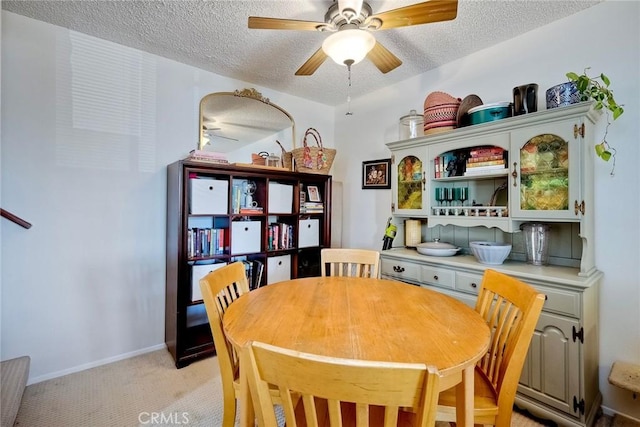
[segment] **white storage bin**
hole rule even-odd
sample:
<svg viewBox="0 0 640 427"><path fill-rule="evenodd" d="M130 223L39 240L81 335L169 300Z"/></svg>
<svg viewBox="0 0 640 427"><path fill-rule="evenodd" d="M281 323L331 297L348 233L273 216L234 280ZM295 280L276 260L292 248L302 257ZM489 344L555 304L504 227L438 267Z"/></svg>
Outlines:
<svg viewBox="0 0 640 427"><path fill-rule="evenodd" d="M199 284L199 280L204 277L211 272L223 266L228 264L223 262L221 263L203 264L193 265L191 271L192 280L192 284L191 301L197 301L202 300L202 296L201 289Z"/></svg>
<svg viewBox="0 0 640 427"><path fill-rule="evenodd" d="M293 212L293 185L286 184L282 184L275 182L269 182L268 205L268 209L269 213L278 213L287 214Z"/></svg>
<svg viewBox="0 0 640 427"><path fill-rule="evenodd" d="M227 214L228 204L228 181L203 178L189 179L190 189L190 214Z"/></svg>
<svg viewBox="0 0 640 427"><path fill-rule="evenodd" d="M267 284L283 281L290 280L291 278L291 255L283 255L281 256L276 256L267 258Z"/></svg>
<svg viewBox="0 0 640 427"><path fill-rule="evenodd" d="M298 246L299 248L319 246L319 227L320 227L318 219L305 219L299 221L298 236Z"/></svg>
<svg viewBox="0 0 640 427"><path fill-rule="evenodd" d="M231 223L231 255L260 252L261 250L261 221L236 221Z"/></svg>

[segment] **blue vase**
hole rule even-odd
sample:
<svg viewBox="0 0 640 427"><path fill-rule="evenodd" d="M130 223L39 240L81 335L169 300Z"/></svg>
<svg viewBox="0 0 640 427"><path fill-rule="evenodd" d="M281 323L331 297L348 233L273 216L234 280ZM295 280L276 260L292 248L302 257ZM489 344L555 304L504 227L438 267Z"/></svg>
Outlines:
<svg viewBox="0 0 640 427"><path fill-rule="evenodd" d="M568 82L556 85L550 88L546 92L546 105L547 109L574 104L581 102L581 97L575 82Z"/></svg>

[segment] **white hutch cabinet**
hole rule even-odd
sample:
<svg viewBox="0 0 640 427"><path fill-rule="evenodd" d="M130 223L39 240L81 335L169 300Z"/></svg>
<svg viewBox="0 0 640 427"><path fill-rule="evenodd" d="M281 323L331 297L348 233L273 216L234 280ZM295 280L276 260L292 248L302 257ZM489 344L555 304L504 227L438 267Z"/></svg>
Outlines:
<svg viewBox="0 0 640 427"><path fill-rule="evenodd" d="M422 218L428 228L439 226L494 228L508 234L519 233L522 223L533 222L568 224L576 233L578 259L575 265L556 265L536 266L510 259L493 268L531 284L546 295L546 301L532 340L519 385L516 405L538 416L566 426L591 426L602 402L598 386L598 290L602 275L595 267L593 237L593 190L594 126L602 112L592 110L592 104L587 102L471 126L444 133L387 144L392 153L392 175L394 194L392 213L396 218ZM478 263L468 251L452 257L436 257L421 255L409 248L396 248L381 252L381 275L436 290L474 306L483 273L487 266ZM504 168L488 170L480 174L442 173L443 159L452 152L454 160L479 147L503 151L507 160ZM426 177L422 186L407 186L398 191L409 176L405 171L406 159L411 156L420 159ZM457 201L441 197L439 188L467 188L468 200ZM404 209L404 200L421 199L424 204L414 209Z"/></svg>

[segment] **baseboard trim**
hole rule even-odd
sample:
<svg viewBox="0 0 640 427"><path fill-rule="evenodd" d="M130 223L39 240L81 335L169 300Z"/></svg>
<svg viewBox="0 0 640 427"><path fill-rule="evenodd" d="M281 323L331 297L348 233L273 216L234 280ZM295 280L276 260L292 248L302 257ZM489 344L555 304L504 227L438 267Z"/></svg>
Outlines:
<svg viewBox="0 0 640 427"><path fill-rule="evenodd" d="M166 349L166 345L164 343L153 346L118 355L77 366L63 370L32 378L30 377L26 385L36 384L40 382L64 376L70 374L75 373L96 367L123 360L140 355L148 353L162 349Z"/></svg>

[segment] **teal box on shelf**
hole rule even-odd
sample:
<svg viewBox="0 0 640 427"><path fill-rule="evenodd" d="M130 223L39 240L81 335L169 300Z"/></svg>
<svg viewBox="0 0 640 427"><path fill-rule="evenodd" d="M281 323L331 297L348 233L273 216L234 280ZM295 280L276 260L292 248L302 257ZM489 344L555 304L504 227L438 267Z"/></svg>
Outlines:
<svg viewBox="0 0 640 427"><path fill-rule="evenodd" d="M500 103L485 104L472 108L468 112L471 125L474 125L506 118L512 115L511 103L507 102L498 102Z"/></svg>

